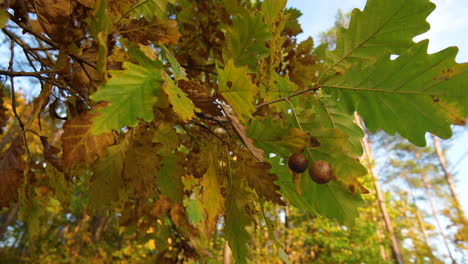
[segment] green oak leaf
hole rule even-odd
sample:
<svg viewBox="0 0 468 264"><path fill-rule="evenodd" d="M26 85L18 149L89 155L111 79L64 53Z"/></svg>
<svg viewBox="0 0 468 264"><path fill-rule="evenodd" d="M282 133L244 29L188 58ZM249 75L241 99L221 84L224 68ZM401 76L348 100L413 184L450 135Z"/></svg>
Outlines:
<svg viewBox="0 0 468 264"><path fill-rule="evenodd" d="M428 0L368 0L364 10L354 9L351 15L350 23L348 29L340 28L337 33L336 49L328 54L332 58L332 63L329 68L325 73L330 73L330 76L345 71L358 62L367 63L372 63L376 58L389 51L393 54L399 55L414 43L412 39L416 36L425 32L431 27L425 18L434 10L435 5Z"/></svg>
<svg viewBox="0 0 468 264"><path fill-rule="evenodd" d="M266 0L262 2L262 12L265 18L265 20L268 24L272 24L279 14L282 12L286 5L287 0Z"/></svg>
<svg viewBox="0 0 468 264"><path fill-rule="evenodd" d="M185 205L188 217L193 225L195 225L199 224L203 222L205 217L203 204L198 200L189 199L185 199L187 200L184 200L184 205Z"/></svg>
<svg viewBox="0 0 468 264"><path fill-rule="evenodd" d="M272 240L275 245L277 249L278 257L282 260L287 264L291 264L291 263L288 256L285 251L285 247L278 239L275 232L276 228L276 226L275 221L266 216L265 211L265 205L264 207L265 201L261 198L259 198L260 205L263 218L266 224L270 239Z"/></svg>
<svg viewBox="0 0 468 264"><path fill-rule="evenodd" d="M126 148L126 144L118 145L107 147L107 154L105 157L98 160L92 165L93 175L90 183L89 194L89 206L91 209L108 208L115 202L119 200L119 190L124 186L124 182L121 176L123 167L124 152Z"/></svg>
<svg viewBox="0 0 468 264"><path fill-rule="evenodd" d="M167 17L167 6L169 3L174 4L176 3L176 0L139 0L133 7L130 13L135 17L139 19L142 15L148 22L153 21L154 17L158 18L163 19Z"/></svg>
<svg viewBox="0 0 468 264"><path fill-rule="evenodd" d="M226 210L225 216L226 220L224 229L225 237L232 252L236 264L242 263L245 264L248 253L248 249L247 244L250 239L250 235L245 228L249 225L251 221L249 216L245 210L248 200L248 194L245 190L247 184L245 177L232 177L226 199L225 211Z"/></svg>
<svg viewBox="0 0 468 264"><path fill-rule="evenodd" d="M154 60L148 57L141 49L131 42L121 38L120 42L123 45L127 48L127 52L131 59L137 62L138 64L147 68L154 68L161 69L163 65L161 61L157 60Z"/></svg>
<svg viewBox="0 0 468 264"><path fill-rule="evenodd" d="M161 123L155 131L154 134L154 138L153 136L152 142L157 143L161 143L161 149L159 150L159 154L162 155L166 155L177 149L177 148L180 144L179 134L177 134L172 124L165 123Z"/></svg>
<svg viewBox="0 0 468 264"><path fill-rule="evenodd" d="M252 72L257 72L257 65L259 60L268 56L269 54L269 50L265 45L267 41L271 38L271 34L268 30L268 26L262 21L263 17L260 15L255 15L244 11L233 19L233 23L232 27L226 29L225 37L226 36L227 47L223 51L223 57L225 62L228 62L233 59L236 66L248 66L248 69Z"/></svg>
<svg viewBox="0 0 468 264"><path fill-rule="evenodd" d="M183 186L181 178L185 173L184 169L181 165L180 157L173 155L162 156L161 167L157 174L157 179L158 185L162 194L170 198L175 202L181 203L183 200Z"/></svg>
<svg viewBox="0 0 468 264"><path fill-rule="evenodd" d="M256 109L254 103L255 96L258 92L258 88L253 84L247 73L248 73L247 67L236 67L231 59L230 59L222 70L218 69L219 79L219 89L218 91L229 104L238 116L241 121L245 122L252 118L252 114Z"/></svg>
<svg viewBox="0 0 468 264"><path fill-rule="evenodd" d="M174 111L184 122L188 122L190 120L194 117L194 112L196 109L193 103L187 96L174 82L167 74L164 74L163 77L165 81L162 87L165 92L168 96L168 99Z"/></svg>
<svg viewBox="0 0 468 264"><path fill-rule="evenodd" d="M109 104L105 107L100 108L98 111L99 115L93 118L92 133L96 135L113 130L118 130L125 126L136 126L139 118L150 122L153 118L153 106L158 100L155 95L161 88L162 82L161 71L156 68L148 68L126 62L122 71L110 71L112 76L100 90L89 97L95 101L107 101Z"/></svg>
<svg viewBox="0 0 468 264"><path fill-rule="evenodd" d="M108 36L112 30L112 22L110 19L110 14L108 6L108 0L103 0L105 1L100 1L99 7L95 9L95 14L91 21L90 28L90 32L93 37L97 40L98 48L97 71L98 69L99 74L103 75L107 68L108 42Z"/></svg>
<svg viewBox="0 0 468 264"><path fill-rule="evenodd" d="M183 67L181 67L179 63L170 50L167 49L164 45L160 45L160 46L164 53L165 57L170 64L171 66L173 76L174 74L174 79L177 80L183 79L186 80L187 78L185 71Z"/></svg>
<svg viewBox="0 0 468 264"><path fill-rule="evenodd" d="M344 152L350 155L361 156L363 152L361 140L364 136L364 132L362 130L354 121L354 113L350 113L338 102L328 95L323 93L318 96L309 96L303 107L296 107L296 112L298 113L300 121L306 127L308 132L312 132L317 128L319 129L324 128L337 129L345 133L344 137L346 137L345 142L341 142L342 146ZM298 99L293 99L293 103L300 103Z"/></svg>
<svg viewBox="0 0 468 264"><path fill-rule="evenodd" d="M464 124L464 117L468 116L468 64L456 64L455 59L457 47L451 47L434 54L427 55L428 40L424 40L414 45L394 60L390 60L389 55L381 57L374 65L357 65L342 75L329 80L323 85L326 92L332 95L334 100L338 100L350 114L357 110L362 117L367 127L372 131L382 129L390 135L397 133L419 146L424 146L426 142L425 137L426 132L430 132L442 138L448 138L452 135L450 124Z"/></svg>
<svg viewBox="0 0 468 264"><path fill-rule="evenodd" d="M280 187L279 193L292 205L297 208L307 212L313 215L318 215L318 213L313 205L310 200L306 199L303 192L302 195L297 192L293 180L293 176L288 167L279 156L271 158L266 159L272 166L272 168L269 172L278 176L278 180L274 182Z"/></svg>
<svg viewBox="0 0 468 264"><path fill-rule="evenodd" d="M279 179L275 182L280 188L279 193L294 206L298 208L314 215L320 215L335 219L344 224L351 225L354 223L354 219L359 216L357 208L363 206L363 200L359 194L351 194L344 185L337 181L332 181L327 184L317 184L311 180L307 172L302 174L301 183L302 194L298 194L294 185L292 175L287 166L281 158L277 156L266 160L273 166L269 173L277 175ZM305 152L306 156L311 157Z"/></svg>
<svg viewBox="0 0 468 264"><path fill-rule="evenodd" d="M282 98L286 97L299 90L299 88L296 84L292 82L287 78L283 77L276 73L273 73L272 80L269 85L268 90L265 86L260 87L260 95L264 100L264 102L268 102ZM283 104L271 104L270 106L278 109L284 106L289 107L289 105Z"/></svg>
<svg viewBox="0 0 468 264"><path fill-rule="evenodd" d="M254 145L259 148L264 150L266 154L273 153L288 158L291 153L301 153L310 143L310 138L309 134L301 132L299 129L295 128L290 125L284 126L280 120L274 120L270 117L263 120L253 120L250 124L247 131L247 136L254 140Z"/></svg>

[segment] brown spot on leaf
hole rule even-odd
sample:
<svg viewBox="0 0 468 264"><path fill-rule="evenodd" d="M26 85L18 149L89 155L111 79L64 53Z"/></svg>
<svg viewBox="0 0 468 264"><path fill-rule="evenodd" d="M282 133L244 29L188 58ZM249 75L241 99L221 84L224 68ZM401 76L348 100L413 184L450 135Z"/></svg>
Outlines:
<svg viewBox="0 0 468 264"><path fill-rule="evenodd" d="M310 138L310 147L320 147L320 143L318 139L312 136Z"/></svg>

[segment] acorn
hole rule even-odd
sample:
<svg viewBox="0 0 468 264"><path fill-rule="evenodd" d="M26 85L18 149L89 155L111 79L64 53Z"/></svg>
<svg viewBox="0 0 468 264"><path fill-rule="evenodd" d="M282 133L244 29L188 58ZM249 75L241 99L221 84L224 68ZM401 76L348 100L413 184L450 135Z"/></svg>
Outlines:
<svg viewBox="0 0 468 264"><path fill-rule="evenodd" d="M312 179L312 180L318 184L325 184L331 181L336 179L336 177L334 174L331 164L326 161L320 160L313 162L310 168L309 169L309 174Z"/></svg>
<svg viewBox="0 0 468 264"><path fill-rule="evenodd" d="M290 156L288 160L288 165L291 170L296 173L301 173L305 171L307 169L308 165L308 161L306 157L302 154L298 153L295 153Z"/></svg>

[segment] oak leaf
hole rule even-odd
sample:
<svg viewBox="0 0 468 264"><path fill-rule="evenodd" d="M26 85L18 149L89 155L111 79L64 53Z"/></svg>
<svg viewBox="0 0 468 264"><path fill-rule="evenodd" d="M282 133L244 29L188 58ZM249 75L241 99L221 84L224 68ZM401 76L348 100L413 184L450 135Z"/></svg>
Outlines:
<svg viewBox="0 0 468 264"><path fill-rule="evenodd" d="M247 244L250 239L249 233L245 228L251 224L251 219L247 213L246 208L249 201L249 193L245 190L246 184L245 177L233 177L229 185L225 206L225 224L224 229L225 237L231 250L236 263L246 263L246 258L248 254L248 249Z"/></svg>
<svg viewBox="0 0 468 264"><path fill-rule="evenodd" d="M257 86L254 85L248 73L248 67L235 67L233 60L229 60L226 64L223 70L218 69L219 79L219 87L218 92L229 104L242 122L245 122L252 118L252 113L256 111L254 104L255 98L259 91Z"/></svg>
<svg viewBox="0 0 468 264"><path fill-rule="evenodd" d="M63 161L57 155L60 151L60 149L54 146L50 145L47 139L47 137L41 135L40 139L43 146L44 152L44 158L47 162L51 164L57 169L62 172L63 172Z"/></svg>
<svg viewBox="0 0 468 264"><path fill-rule="evenodd" d="M108 208L114 203L118 201L120 197L119 191L124 185L124 183L121 174L122 174L124 154L126 148L126 144L122 144L118 145L107 147L107 155L94 163L92 167L93 172L93 176L90 183L89 192L89 206L91 209Z"/></svg>
<svg viewBox="0 0 468 264"><path fill-rule="evenodd" d="M134 136L129 144L125 154L123 170L123 178L128 186L132 188L138 196L149 197L154 189L156 181L156 175L158 171L161 158L157 154L157 150L160 148L157 143L152 143L153 134L148 131L147 132L145 127L139 127L133 130Z"/></svg>
<svg viewBox="0 0 468 264"><path fill-rule="evenodd" d="M17 190L20 186L22 181L23 172L26 168L26 164L22 158L24 152L21 139L17 137L17 139L13 141L9 148L0 154L0 207L8 206L10 201L17 200L18 196Z"/></svg>
<svg viewBox="0 0 468 264"><path fill-rule="evenodd" d="M9 118L7 114L8 109L4 106L4 99L3 101L4 96L3 89L0 89L0 136L3 132L3 127L5 127L7 122Z"/></svg>
<svg viewBox="0 0 468 264"><path fill-rule="evenodd" d="M97 158L105 156L105 148L113 144L114 140L112 133L103 133L97 136L91 133L92 122L92 118L97 115L96 113L86 112L85 113L65 122L63 128L64 132L62 136L63 160L63 166L66 168L70 168L83 162L87 164L93 163Z"/></svg>
<svg viewBox="0 0 468 264"><path fill-rule="evenodd" d="M160 19L156 18L149 23L145 18L139 18L141 19L131 21L120 28L121 35L131 41L135 43L139 43L145 45L149 45L151 41L162 44L168 43L173 45L177 44L181 36L178 29L178 25L176 21L171 19Z"/></svg>
<svg viewBox="0 0 468 264"><path fill-rule="evenodd" d="M273 167L267 162L258 162L252 159L246 158L238 158L241 163L241 168L239 173L247 176L247 181L250 188L254 189L257 193L259 195L270 201L282 205L286 204L281 200L281 196L278 192L280 189L280 187L274 183L278 180L278 176L267 172ZM243 152L248 155L250 155L247 152Z"/></svg>
<svg viewBox="0 0 468 264"><path fill-rule="evenodd" d="M216 163L216 161L211 153L209 153L210 164L206 172L201 181L201 185L203 189L200 199L205 208L206 216L205 231L208 238L212 235L215 230L217 221L218 219L218 215L222 212L223 208L224 198L221 193L221 181L218 174Z"/></svg>
<svg viewBox="0 0 468 264"><path fill-rule="evenodd" d="M42 27L45 31L55 42L60 43L68 43L71 39L73 35L72 28L72 20L71 16L76 6L74 1L64 0L35 0L34 3L35 10L39 21Z"/></svg>

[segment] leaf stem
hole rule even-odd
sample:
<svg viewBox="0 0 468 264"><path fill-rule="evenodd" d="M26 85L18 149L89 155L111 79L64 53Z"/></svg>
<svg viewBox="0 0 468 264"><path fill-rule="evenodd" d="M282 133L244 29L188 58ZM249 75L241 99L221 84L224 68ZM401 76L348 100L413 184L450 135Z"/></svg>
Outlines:
<svg viewBox="0 0 468 264"><path fill-rule="evenodd" d="M275 103L288 100L293 97L306 93L313 91L314 92L318 90L321 86L319 85L314 85L313 87L308 89L297 92L282 98L278 99L268 102L263 103L256 105L256 108L258 108Z"/></svg>

